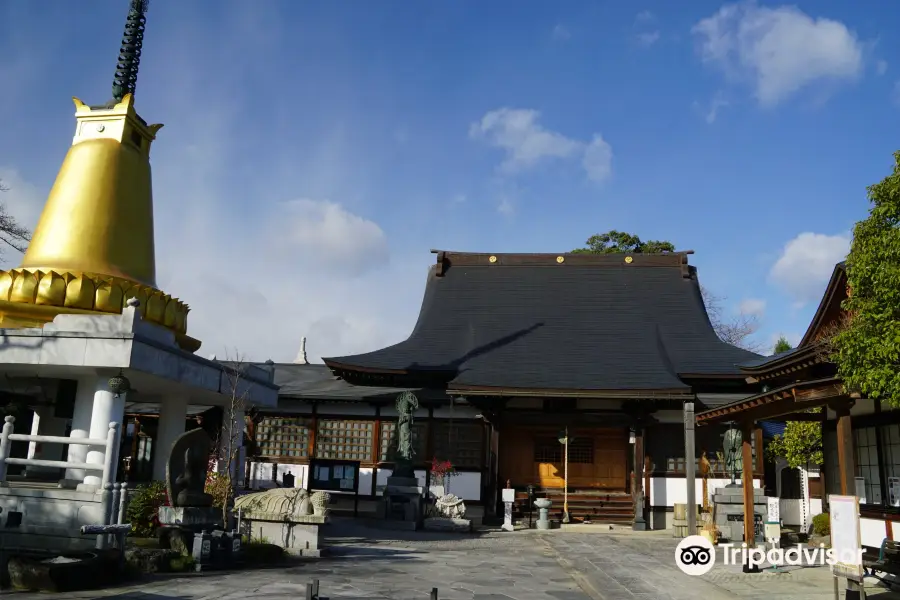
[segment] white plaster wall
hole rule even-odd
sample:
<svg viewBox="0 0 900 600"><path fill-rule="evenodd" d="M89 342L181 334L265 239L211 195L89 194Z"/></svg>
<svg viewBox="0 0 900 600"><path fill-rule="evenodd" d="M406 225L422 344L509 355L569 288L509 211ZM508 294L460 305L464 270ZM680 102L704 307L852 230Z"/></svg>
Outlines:
<svg viewBox="0 0 900 600"><path fill-rule="evenodd" d="M900 522L895 522L894 521L891 525L892 537L894 540L900 539Z"/></svg>
<svg viewBox="0 0 900 600"><path fill-rule="evenodd" d="M253 489L268 489L276 486L272 479L273 463L250 462L250 487ZM308 477L308 465L288 464L279 464L277 468L277 479L280 484L283 480L283 475L289 472L295 477L294 482L294 488L306 488Z"/></svg>
<svg viewBox="0 0 900 600"><path fill-rule="evenodd" d="M824 512L823 505L823 500L819 498L810 499L810 516L811 518L815 516Z"/></svg>
<svg viewBox="0 0 900 600"><path fill-rule="evenodd" d="M446 492L454 494L464 500L481 500L481 473L473 472L460 472L449 478Z"/></svg>
<svg viewBox="0 0 900 600"><path fill-rule="evenodd" d="M387 479L392 475L392 469L383 469L379 468L377 472L376 485L376 496L381 496L387 483ZM426 471L422 470L416 470L415 475L417 480L417 484L421 487L425 487L426 477Z"/></svg>
<svg viewBox="0 0 900 600"><path fill-rule="evenodd" d="M884 521L879 519L860 518L860 529L862 545L878 548L886 536L886 527Z"/></svg>
<svg viewBox="0 0 900 600"><path fill-rule="evenodd" d="M650 484L650 503L652 507L672 507L675 503L682 504L687 502L687 488L686 479L682 477L677 478L651 477ZM709 479L707 484L710 502L716 488L723 487L731 483L731 479ZM703 499L702 492L702 480L698 478L695 482L696 491L695 496L698 505L702 504ZM761 479L754 479L754 488L762 487Z"/></svg>
<svg viewBox="0 0 900 600"><path fill-rule="evenodd" d="M375 469L371 468L361 468L359 470L359 484L357 492L361 495L369 496L372 491L372 486L373 478L375 475Z"/></svg>

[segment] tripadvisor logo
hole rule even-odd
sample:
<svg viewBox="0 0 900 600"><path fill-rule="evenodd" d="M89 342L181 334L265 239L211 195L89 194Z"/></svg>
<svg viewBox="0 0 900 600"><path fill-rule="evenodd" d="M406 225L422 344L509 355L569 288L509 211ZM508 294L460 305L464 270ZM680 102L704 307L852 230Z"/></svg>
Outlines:
<svg viewBox="0 0 900 600"><path fill-rule="evenodd" d="M817 566L832 565L838 562L849 564L861 564L863 550L843 552L838 552L823 545L816 547L808 547L801 544L787 550L778 548L767 550L755 547L749 548L745 543L740 545L732 544L721 544L724 565L741 565L760 566L765 562L777 566ZM716 550L710 541L703 537L695 535L684 538L676 547L675 556L676 564L682 572L694 576L704 575L712 569L716 562Z"/></svg>
<svg viewBox="0 0 900 600"><path fill-rule="evenodd" d="M694 576L704 575L712 569L716 561L715 548L709 540L699 535L692 535L681 540L675 550L675 561L680 570L686 574Z"/></svg>

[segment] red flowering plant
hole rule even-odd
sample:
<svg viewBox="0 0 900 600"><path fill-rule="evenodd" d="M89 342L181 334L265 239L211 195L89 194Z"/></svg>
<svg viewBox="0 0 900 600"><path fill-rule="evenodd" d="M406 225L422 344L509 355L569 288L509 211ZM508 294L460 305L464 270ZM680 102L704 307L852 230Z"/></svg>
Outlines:
<svg viewBox="0 0 900 600"><path fill-rule="evenodd" d="M431 468L430 467L432 485L445 485L448 477L453 476L456 472L452 464L449 460L440 460L435 457L432 459Z"/></svg>

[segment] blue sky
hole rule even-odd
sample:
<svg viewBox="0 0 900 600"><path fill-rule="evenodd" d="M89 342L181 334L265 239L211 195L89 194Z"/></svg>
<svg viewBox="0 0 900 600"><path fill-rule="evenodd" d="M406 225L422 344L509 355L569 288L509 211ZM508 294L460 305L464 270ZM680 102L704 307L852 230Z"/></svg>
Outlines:
<svg viewBox="0 0 900 600"><path fill-rule="evenodd" d="M900 6L875 1L778 3L664 2L331 2L156 0L151 3L135 105L146 120L164 124L152 151L159 287L192 305L188 331L205 342L202 352L290 360L306 335L311 358L368 350L406 338L417 316L431 248L502 252L559 252L579 246L592 233L618 229L694 250L702 284L724 299L724 313L755 312L762 323L757 338L767 347L780 332L795 340L804 332L834 263L845 255L852 225L867 214L866 187L889 173L900 132L900 48L894 25L900 21ZM74 132L72 95L94 104L107 101L127 5L126 0L91 0L90 9L67 2L0 1L0 176L12 189L0 198L26 223L34 223Z"/></svg>

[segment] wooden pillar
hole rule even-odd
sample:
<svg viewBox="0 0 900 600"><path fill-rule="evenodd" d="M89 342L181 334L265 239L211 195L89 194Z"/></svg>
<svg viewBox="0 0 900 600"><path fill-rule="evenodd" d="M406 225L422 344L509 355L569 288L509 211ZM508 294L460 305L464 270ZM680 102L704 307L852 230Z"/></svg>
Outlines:
<svg viewBox="0 0 900 600"><path fill-rule="evenodd" d="M634 513L633 530L638 531L645 531L647 528L646 519L644 513L643 469L644 461L644 429L638 424L635 428L634 461L634 495L633 499L634 507Z"/></svg>
<svg viewBox="0 0 900 600"><path fill-rule="evenodd" d="M754 500L754 489L753 480L754 464L752 458L751 436L753 435L754 422L749 420L741 423L742 441L742 478L744 513L744 540L748 547L753 547L755 543Z"/></svg>
<svg viewBox="0 0 900 600"><path fill-rule="evenodd" d="M837 419L837 428L836 432L841 495L855 495L854 479L855 475L855 461L850 412L851 404L843 403L835 407Z"/></svg>

